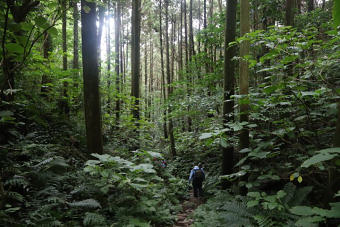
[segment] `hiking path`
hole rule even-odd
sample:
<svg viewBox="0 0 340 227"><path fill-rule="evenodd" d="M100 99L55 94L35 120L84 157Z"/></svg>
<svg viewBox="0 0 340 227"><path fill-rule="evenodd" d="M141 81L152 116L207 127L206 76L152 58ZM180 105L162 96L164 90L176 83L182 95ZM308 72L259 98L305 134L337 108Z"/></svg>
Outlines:
<svg viewBox="0 0 340 227"><path fill-rule="evenodd" d="M194 221L191 215L198 206L204 203L203 199L201 198L196 198L194 197L192 192L191 191L189 198L183 201L182 204L182 210L177 216L177 220L176 224L173 225L173 227L191 227Z"/></svg>

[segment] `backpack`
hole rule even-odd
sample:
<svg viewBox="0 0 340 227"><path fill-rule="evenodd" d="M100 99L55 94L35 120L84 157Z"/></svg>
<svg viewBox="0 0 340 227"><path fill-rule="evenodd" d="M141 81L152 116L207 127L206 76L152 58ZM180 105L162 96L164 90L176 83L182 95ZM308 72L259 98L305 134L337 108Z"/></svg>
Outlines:
<svg viewBox="0 0 340 227"><path fill-rule="evenodd" d="M204 179L204 174L202 170L201 169L198 169L194 170L193 182L194 180L195 182L198 181L202 182Z"/></svg>

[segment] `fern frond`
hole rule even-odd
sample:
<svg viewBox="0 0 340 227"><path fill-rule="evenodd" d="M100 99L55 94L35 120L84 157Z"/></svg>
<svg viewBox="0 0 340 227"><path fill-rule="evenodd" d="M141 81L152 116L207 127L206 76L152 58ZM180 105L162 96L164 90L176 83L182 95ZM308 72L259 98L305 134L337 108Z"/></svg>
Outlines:
<svg viewBox="0 0 340 227"><path fill-rule="evenodd" d="M277 223L274 222L271 217L268 216L256 215L255 214L254 218L257 223L259 227L268 227L277 226Z"/></svg>
<svg viewBox="0 0 340 227"><path fill-rule="evenodd" d="M24 200L24 196L17 192L10 191L8 192L7 193L7 197L18 201L21 202L25 201Z"/></svg>
<svg viewBox="0 0 340 227"><path fill-rule="evenodd" d="M101 208L101 206L99 202L93 199L88 199L80 201L69 203L67 204L72 207L87 208Z"/></svg>
<svg viewBox="0 0 340 227"><path fill-rule="evenodd" d="M29 184L24 177L20 176L14 176L14 177L6 181L4 185L7 186L20 186L24 188L28 186Z"/></svg>
<svg viewBox="0 0 340 227"><path fill-rule="evenodd" d="M104 226L106 224L106 220L105 217L99 214L90 212L86 212L85 216L83 220L84 227L85 226Z"/></svg>
<svg viewBox="0 0 340 227"><path fill-rule="evenodd" d="M286 191L286 195L282 200L283 204L286 206L293 200L296 190L296 186L292 183L290 182L286 184L283 189L284 191L285 193Z"/></svg>
<svg viewBox="0 0 340 227"><path fill-rule="evenodd" d="M289 203L290 207L297 206L297 205L301 205L312 190L314 188L311 186L308 186L304 187L297 189L294 196L294 200L293 200Z"/></svg>
<svg viewBox="0 0 340 227"><path fill-rule="evenodd" d="M46 164L51 162L51 160L52 162L54 158L52 157L49 158L44 160L33 166L33 168L40 168L42 166L46 165Z"/></svg>

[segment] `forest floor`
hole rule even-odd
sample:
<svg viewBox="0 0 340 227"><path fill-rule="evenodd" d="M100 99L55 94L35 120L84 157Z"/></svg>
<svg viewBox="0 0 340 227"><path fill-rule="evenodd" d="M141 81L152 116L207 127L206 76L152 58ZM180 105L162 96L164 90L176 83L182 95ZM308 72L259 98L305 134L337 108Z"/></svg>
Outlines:
<svg viewBox="0 0 340 227"><path fill-rule="evenodd" d="M193 225L194 220L191 216L195 209L200 205L204 203L204 202L203 198L196 198L194 197L192 192L190 192L190 194L189 198L183 201L182 204L182 210L177 216L177 220L176 224L173 225L173 227L189 227Z"/></svg>

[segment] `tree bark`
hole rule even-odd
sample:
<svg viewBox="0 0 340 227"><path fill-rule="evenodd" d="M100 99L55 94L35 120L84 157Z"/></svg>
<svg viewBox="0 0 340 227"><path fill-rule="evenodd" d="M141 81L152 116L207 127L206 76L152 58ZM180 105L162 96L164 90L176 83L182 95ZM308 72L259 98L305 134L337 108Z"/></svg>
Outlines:
<svg viewBox="0 0 340 227"><path fill-rule="evenodd" d="M168 14L169 0L165 0L165 8L166 26L165 30L166 48L166 60L167 78L167 82L168 98L170 98L172 93L171 79L170 64L169 44L169 40L168 27L169 21ZM171 116L169 119L169 129L170 145L171 153L174 158L176 155L175 143L174 139L173 130L173 124ZM172 109L170 105L168 105L168 114L171 115Z"/></svg>
<svg viewBox="0 0 340 227"><path fill-rule="evenodd" d="M190 0L189 17L189 46L190 50L189 51L189 55L191 56L190 58L195 55L194 45L193 32L193 15L192 10L193 4L193 0ZM191 58L190 60L192 60Z"/></svg>
<svg viewBox="0 0 340 227"><path fill-rule="evenodd" d="M47 32L44 34L43 49L43 56L46 62L50 61L49 60L50 53L52 50L52 40L49 34ZM46 84L52 82L47 74L43 74L42 76L41 87L41 96L46 98L48 96L47 92L48 93L50 89L49 90Z"/></svg>
<svg viewBox="0 0 340 227"><path fill-rule="evenodd" d="M120 76L121 78L120 69L120 35L121 23L120 19L121 15L120 2L119 0L116 3L115 22L115 64L116 84L116 90L117 96L120 92ZM116 99L116 105L115 109L116 119L116 126L118 126L120 117L120 102L119 95Z"/></svg>
<svg viewBox="0 0 340 227"><path fill-rule="evenodd" d="M147 119L148 103L148 71L148 60L147 62L148 56L148 50L147 45L148 47L148 41L146 37L145 38L144 58L144 71L145 77L144 84L145 108L145 116Z"/></svg>
<svg viewBox="0 0 340 227"><path fill-rule="evenodd" d="M150 31L150 63L149 70L150 68L149 79L149 93L148 102L148 106L150 109L148 111L148 117L151 121L152 119L152 115L153 115L151 111L151 105L153 97L153 79L154 81L153 74L153 64L154 66L153 51L152 34Z"/></svg>
<svg viewBox="0 0 340 227"><path fill-rule="evenodd" d="M336 147L340 147L340 102L338 102L338 108L337 106L338 110L337 119L336 132L334 142L334 146Z"/></svg>
<svg viewBox="0 0 340 227"><path fill-rule="evenodd" d="M98 64L99 74L101 74L101 41L103 30L104 23L105 9L103 6L99 6L98 13L99 21L98 32L98 36L97 40L98 44Z"/></svg>
<svg viewBox="0 0 340 227"><path fill-rule="evenodd" d="M96 18L96 4L92 2L88 2L85 0L81 0L81 19L82 25L81 29L82 37L83 71L84 89L84 101L85 113L86 133L88 153L103 153L102 129L101 126L101 112L99 88L98 56L98 50Z"/></svg>
<svg viewBox="0 0 340 227"><path fill-rule="evenodd" d="M249 76L248 61L241 59L249 54L249 50L250 46L249 41L245 40L240 45L240 58L241 56L240 65L240 95L244 96L248 96L249 80ZM250 9L248 0L240 0L240 35L241 37L248 33L249 33L250 29L249 18ZM240 147L241 149L249 147L249 130L244 128L241 132L240 137ZM240 104L240 122L248 122L248 118L249 106L248 104Z"/></svg>
<svg viewBox="0 0 340 227"><path fill-rule="evenodd" d="M14 0L6 0L7 6L5 13L4 26L1 39L2 37L3 61L3 79L0 83L0 98L1 100L9 102L14 100L14 94L12 90L15 88L15 76L20 72L16 68L18 62L10 56L6 55L5 47L7 35L7 29L9 24L8 22L9 16L9 12L11 12L14 22L18 24L25 21L27 16L33 9L35 6L39 5L40 1L25 0L21 5L16 5ZM13 32L17 36L21 36L22 30Z"/></svg>
<svg viewBox="0 0 340 227"><path fill-rule="evenodd" d="M314 0L307 0L307 8L308 12L310 12L314 10Z"/></svg>
<svg viewBox="0 0 340 227"><path fill-rule="evenodd" d="M225 42L225 46L224 77L224 87L223 110L223 122L224 126L229 122L233 122L234 120L233 110L234 105L234 101L231 97L234 93L235 66L232 60L236 53L235 46L229 47L229 43L235 41L236 25L236 15L237 1L233 0L228 0L226 10L226 15ZM233 167L234 148L231 146L226 147L228 148L223 148L222 174L228 174L232 173Z"/></svg>
<svg viewBox="0 0 340 227"><path fill-rule="evenodd" d="M111 41L111 35L110 22L109 22L111 14L110 11L110 9L111 5L109 0L107 3L107 9L106 28L106 52L107 70L107 87L109 92L110 90L111 92L111 44L110 39ZM108 94L107 103L108 109L108 113L110 113L112 112L111 108L111 96L110 92Z"/></svg>
<svg viewBox="0 0 340 227"><path fill-rule="evenodd" d="M188 42L188 36L187 19L187 11L186 0L184 0L184 17L185 35L185 62L187 85L187 92L190 93L189 88L189 77L190 79L189 70L189 63L191 59L190 58L190 52ZM191 131L192 129L192 120L190 116L188 116L187 119L188 127L188 131ZM190 109L190 108L188 105L188 113Z"/></svg>
<svg viewBox="0 0 340 227"><path fill-rule="evenodd" d="M74 31L73 35L74 39L73 44L73 69L77 70L74 75L75 79L75 81L79 80L78 79L79 75L78 69L79 71L79 28L78 24L79 20L79 12L77 2L78 4L78 0L74 0L73 3L73 16L74 22L73 29ZM77 82L76 82L75 87L79 87L78 86Z"/></svg>
<svg viewBox="0 0 340 227"><path fill-rule="evenodd" d="M136 122L135 124L137 128L139 127L139 123L138 122L140 118L139 108L139 99L140 97L139 86L140 71L139 73L140 67L140 25L141 17L140 13L141 5L141 0L136 0L132 1L132 23L131 36L132 40L131 41L131 70L132 80L131 95L135 98L132 112Z"/></svg>
<svg viewBox="0 0 340 227"><path fill-rule="evenodd" d="M285 20L286 24L284 25L289 26L294 26L294 12L295 4L295 0L286 0L286 22Z"/></svg>
<svg viewBox="0 0 340 227"><path fill-rule="evenodd" d="M62 0L62 40L63 60L63 71L67 71L68 70L67 59L67 14L67 0ZM67 116L69 115L70 109L68 101L68 92L67 94L68 86L68 82L64 81L63 84L63 96L60 104L61 110L61 112L65 114Z"/></svg>
<svg viewBox="0 0 340 227"><path fill-rule="evenodd" d="M159 7L160 11L159 15L159 19L160 29L159 27L160 33L160 46L161 64L161 71L162 91L164 103L166 102L166 98L165 83L165 77L164 66L163 47L163 40L162 35L163 37L162 28L162 0L160 0L159 3ZM163 126L164 138L166 139L168 138L167 121L166 110L164 110L163 115L163 119L164 121Z"/></svg>

